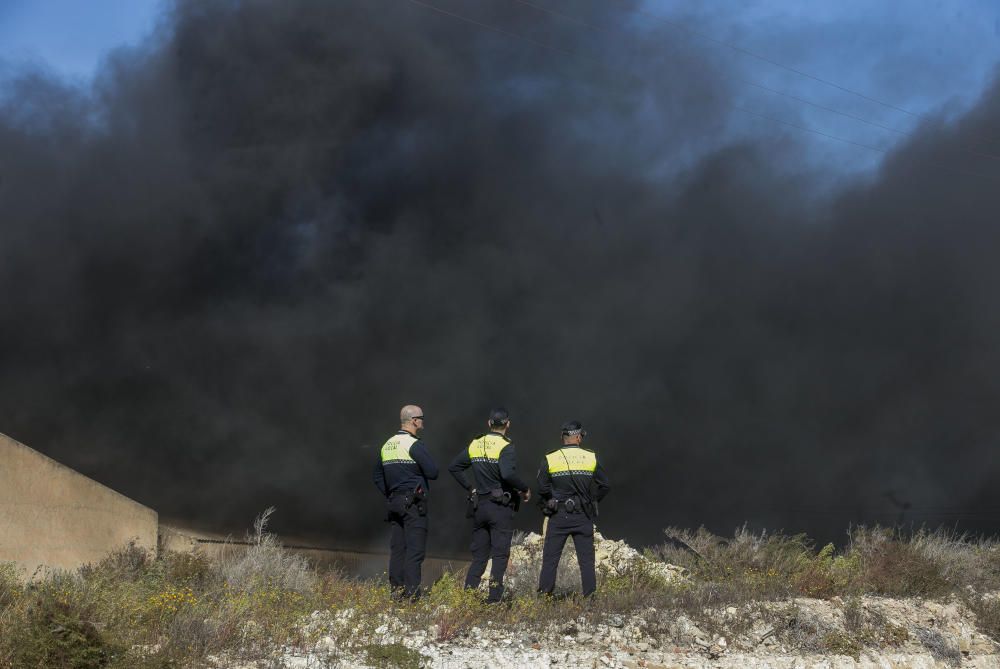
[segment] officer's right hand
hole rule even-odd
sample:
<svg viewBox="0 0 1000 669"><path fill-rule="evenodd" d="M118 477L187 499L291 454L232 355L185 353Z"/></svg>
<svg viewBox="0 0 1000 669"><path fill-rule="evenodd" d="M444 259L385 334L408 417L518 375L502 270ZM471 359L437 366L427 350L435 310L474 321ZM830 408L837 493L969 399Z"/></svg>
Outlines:
<svg viewBox="0 0 1000 669"><path fill-rule="evenodd" d="M528 490L521 491L520 494L521 498L523 502L528 502L531 498L531 493L530 489L526 489Z"/></svg>

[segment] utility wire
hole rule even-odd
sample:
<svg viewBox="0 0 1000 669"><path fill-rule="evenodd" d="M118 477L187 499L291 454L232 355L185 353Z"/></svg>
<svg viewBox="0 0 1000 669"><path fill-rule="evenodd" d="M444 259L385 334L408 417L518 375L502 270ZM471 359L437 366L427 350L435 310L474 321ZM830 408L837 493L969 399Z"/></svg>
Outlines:
<svg viewBox="0 0 1000 669"><path fill-rule="evenodd" d="M509 38L523 41L545 50L551 50L572 57L589 57L584 54L575 53L521 34L498 27L440 7L424 0L404 0L410 3L440 14L499 34ZM741 112L766 120L847 144L884 154L890 154L890 149L876 147L858 142L802 125L787 121L749 110L736 104L723 102L723 104ZM960 174L990 179L997 179L1000 175L979 173L936 163L926 163L938 169Z"/></svg>
<svg viewBox="0 0 1000 669"><path fill-rule="evenodd" d="M703 72L716 77L745 84L785 98L877 128L907 137L917 137L919 133L903 130L812 101L749 79L717 71L699 63L694 58L687 58L685 62L699 68ZM608 34L613 32L605 27L596 25L579 18L538 4L529 0L511 0L511 1L557 18L574 23L591 30ZM972 148L962 150L971 154L1000 161L1000 155L980 151Z"/></svg>

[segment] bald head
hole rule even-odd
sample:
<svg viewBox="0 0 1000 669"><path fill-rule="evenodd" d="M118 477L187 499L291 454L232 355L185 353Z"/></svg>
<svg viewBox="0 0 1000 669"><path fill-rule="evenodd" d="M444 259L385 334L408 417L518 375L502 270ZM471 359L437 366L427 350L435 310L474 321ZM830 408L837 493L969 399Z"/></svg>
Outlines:
<svg viewBox="0 0 1000 669"><path fill-rule="evenodd" d="M418 405L405 405L400 412L400 416L401 428L406 431L415 434L423 429L423 411Z"/></svg>

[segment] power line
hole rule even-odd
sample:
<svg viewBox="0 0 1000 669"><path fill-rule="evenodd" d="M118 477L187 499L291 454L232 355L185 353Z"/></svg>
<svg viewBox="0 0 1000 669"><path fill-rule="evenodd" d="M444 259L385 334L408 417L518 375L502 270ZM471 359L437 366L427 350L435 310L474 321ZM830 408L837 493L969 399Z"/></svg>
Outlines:
<svg viewBox="0 0 1000 669"><path fill-rule="evenodd" d="M906 137L917 137L918 133L903 130L843 111L785 92L755 81L741 77L716 71L698 63L692 58L687 58L686 62L700 67L702 71L723 79L734 81L760 89L775 95L781 96L806 105ZM607 33L612 32L605 28L591 23L577 17L560 12L538 4L529 0L512 0L512 1L535 10L579 25L591 30ZM1000 160L1000 155L979 151L975 149L963 149L963 151L979 156L996 160Z"/></svg>
<svg viewBox="0 0 1000 669"><path fill-rule="evenodd" d="M447 10L424 0L405 0L410 3L451 18L491 31L509 38L523 41L540 48L557 52L570 57L579 57L585 54L575 53L512 31ZM801 125L749 110L733 103L722 103L730 108L782 125L868 150L884 154L890 154L890 149L875 147ZM985 174L952 167L935 163L925 163L938 169L960 174L990 179L997 179L999 175Z"/></svg>

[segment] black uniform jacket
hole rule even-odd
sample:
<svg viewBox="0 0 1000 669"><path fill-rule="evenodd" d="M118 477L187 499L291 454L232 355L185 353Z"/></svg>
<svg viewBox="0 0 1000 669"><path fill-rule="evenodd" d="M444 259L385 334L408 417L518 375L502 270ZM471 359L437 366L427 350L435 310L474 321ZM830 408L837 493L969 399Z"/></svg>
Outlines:
<svg viewBox="0 0 1000 669"><path fill-rule="evenodd" d="M486 495L492 490L500 489L506 492L521 492L529 489L528 485L517 475L515 449L513 443L502 434L494 431L477 437L453 459L448 470L458 482L468 491L471 487L465 475L465 470L472 468L475 481L475 487L480 494Z"/></svg>
<svg viewBox="0 0 1000 669"><path fill-rule="evenodd" d="M406 431L400 430L384 444L377 455L373 470L373 483L386 496L399 491L411 491L419 487L425 491L429 489L429 480L437 479L439 471L423 442Z"/></svg>
<svg viewBox="0 0 1000 669"><path fill-rule="evenodd" d="M583 503L588 504L603 499L610 490L610 483L600 459L594 451L573 445L565 445L547 453L541 464L537 475L539 496L543 500L551 498L565 500L575 496Z"/></svg>

